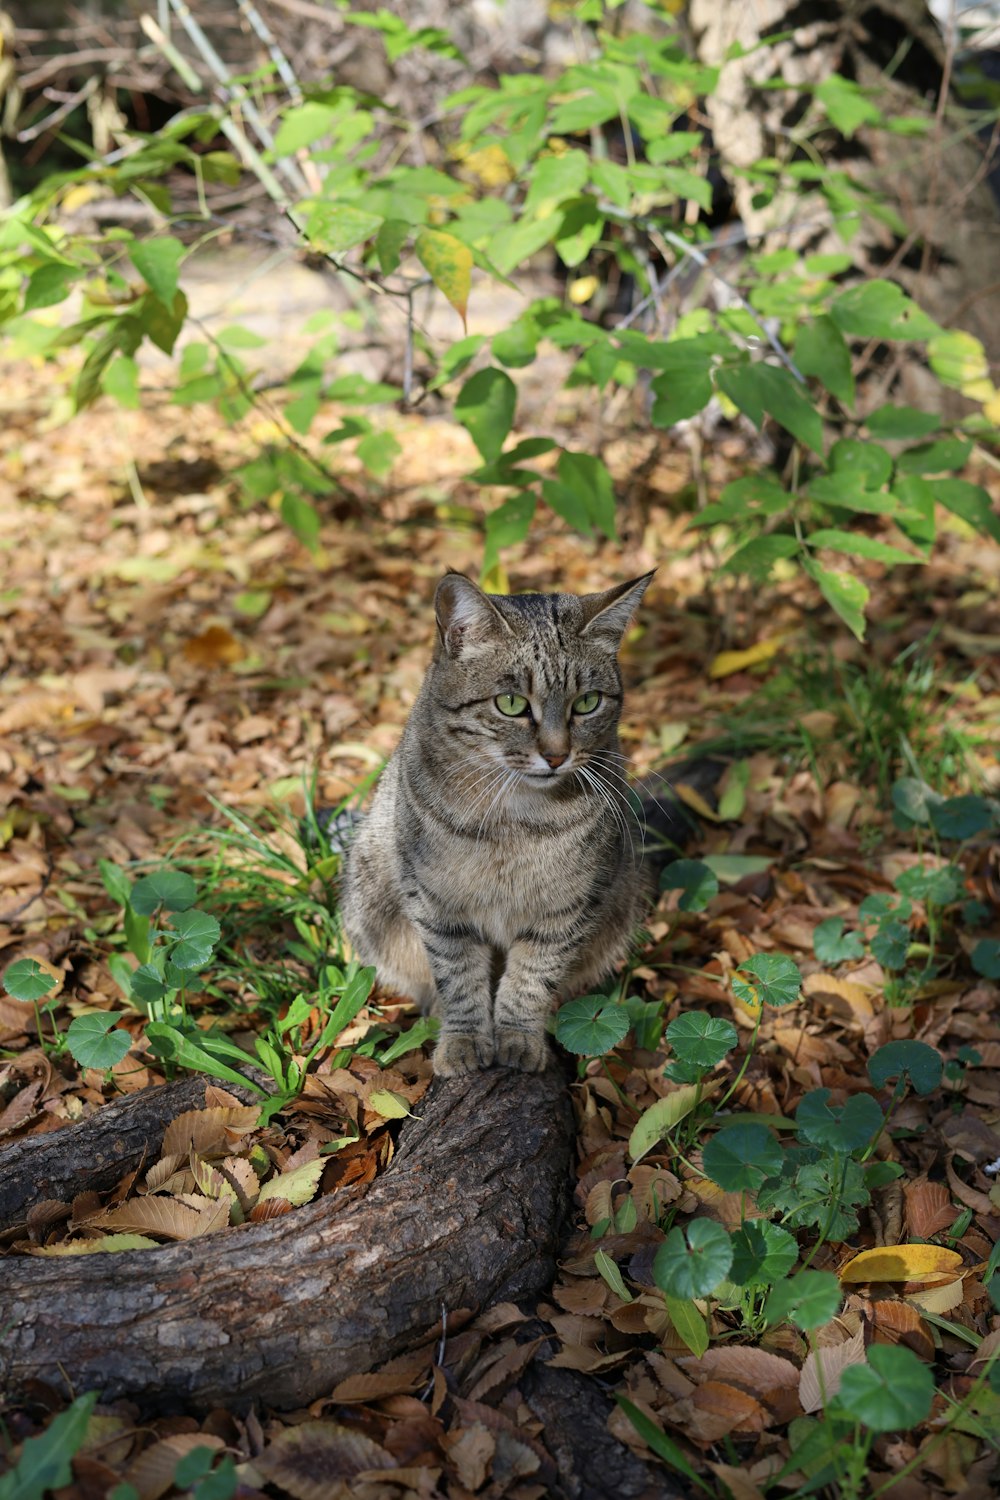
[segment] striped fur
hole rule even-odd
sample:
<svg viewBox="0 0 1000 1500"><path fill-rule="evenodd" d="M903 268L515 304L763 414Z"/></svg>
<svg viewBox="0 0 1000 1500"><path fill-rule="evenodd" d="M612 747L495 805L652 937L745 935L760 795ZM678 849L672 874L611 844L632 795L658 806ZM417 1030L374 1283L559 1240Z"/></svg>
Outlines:
<svg viewBox="0 0 1000 1500"><path fill-rule="evenodd" d="M441 1015L435 1067L440 1075L462 1074L494 1063L534 1071L546 1066L545 1024L554 997L584 992L624 959L645 898L637 824L628 803L617 734L623 692L616 651L652 574L597 595L488 596L461 574L448 574L439 584L435 600L438 636L433 659L399 745L380 779L371 808L353 842L347 862L343 910L346 929L362 962L375 964L382 985ZM517 718L503 715L494 700L503 693L526 697L531 711ZM594 691L603 697L593 713L573 712L573 702Z"/></svg>

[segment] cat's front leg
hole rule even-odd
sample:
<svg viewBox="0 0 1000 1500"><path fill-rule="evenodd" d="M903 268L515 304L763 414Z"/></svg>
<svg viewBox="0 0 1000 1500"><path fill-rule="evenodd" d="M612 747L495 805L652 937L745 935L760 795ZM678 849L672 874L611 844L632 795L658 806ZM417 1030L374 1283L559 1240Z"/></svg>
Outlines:
<svg viewBox="0 0 1000 1500"><path fill-rule="evenodd" d="M495 1060L499 1065L531 1072L541 1071L547 1066L551 1056L546 1033L546 1024L554 997L566 973L567 947L566 938L547 940L539 934L532 934L515 942L509 951L505 970L498 986L494 1008L495 1040Z"/></svg>
<svg viewBox="0 0 1000 1500"><path fill-rule="evenodd" d="M441 1022L441 1030L433 1058L434 1072L443 1077L463 1075L488 1067L494 1060L495 1048L491 1001L492 950L475 929L464 925L439 921L424 916L413 923L424 945L437 988L437 1009Z"/></svg>

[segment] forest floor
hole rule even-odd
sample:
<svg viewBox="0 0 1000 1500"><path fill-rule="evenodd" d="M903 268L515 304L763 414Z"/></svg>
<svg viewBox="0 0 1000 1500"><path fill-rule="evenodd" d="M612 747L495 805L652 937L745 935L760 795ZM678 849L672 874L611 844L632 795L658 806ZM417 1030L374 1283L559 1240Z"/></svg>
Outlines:
<svg viewBox="0 0 1000 1500"><path fill-rule="evenodd" d="M653 1418L716 1494L757 1500L788 1460L790 1424L822 1409L842 1371L873 1342L903 1342L934 1368L938 1392L930 1418L912 1432L879 1437L869 1461L896 1500L989 1493L999 1398L981 1385L971 1416L942 1435L942 1421L1000 1343L982 1274L1000 1236L1000 1189L983 1168L1000 1157L998 985L970 965L975 944L997 933L997 849L982 837L961 845L962 900L983 903L976 926L964 926L958 901L943 915L932 975L921 959L890 973L875 957L859 906L921 860L916 839L892 820L893 780L918 774L942 793L997 791L1000 726L1000 551L951 517L927 566L890 574L866 564L875 599L868 643L859 646L799 585L780 584L759 595L713 574L712 548L686 527L694 475L691 452L675 435L631 433L624 419L603 450L621 494L620 545L586 542L540 523L523 553L505 555L511 589L586 592L658 568L626 650L625 748L641 773L722 737L728 746L721 810L706 806L691 858L720 857L721 889L702 912L678 911L678 891L662 896L630 984L666 1021L694 1007L732 1020L740 1036L733 1077L755 1026L727 978L752 953L789 953L806 978L798 1005L766 1013L734 1104L787 1122L805 1091L827 1087L837 1102L871 1089L865 1060L887 1040L916 1038L941 1050L947 1071L935 1093L900 1103L882 1153L904 1169L861 1210L859 1229L820 1245L811 1267L838 1271L862 1248L927 1241L956 1253L955 1271L847 1289L843 1311L807 1344L790 1324L743 1333L733 1311L706 1308L711 1345L699 1358L669 1321L648 1270L664 1202L682 1225L694 1214L736 1228L743 1205L667 1151L631 1162L628 1138L641 1111L670 1092L662 1049L625 1042L606 1059L580 1065L572 1090L578 1120L577 1213L554 1285L535 1309L504 1307L446 1329L378 1374L363 1369L301 1411L147 1417L123 1399L98 1408L64 1496L102 1496L123 1480L144 1500L172 1491L175 1464L200 1446L234 1461L239 1495L338 1493L308 1487L294 1461L302 1436L360 1499L480 1495L535 1500L548 1493L544 1429L527 1421L517 1383L533 1358L591 1375ZM291 816L278 841L306 869L292 834L311 784L317 804L334 806L374 772L395 744L429 657L434 582L447 567L478 572L480 493L457 482L476 462L467 434L440 415L398 418L402 452L383 486L340 457L345 489L318 504L324 522L314 551L298 543L269 503L249 504L230 472L281 435L260 412L227 429L213 411L155 400L133 413L104 402L68 424L52 419L49 370L9 366L0 380L0 966L29 955L58 975L57 1001L38 1034L33 1007L0 994L0 1151L34 1133L56 1131L164 1078L144 1039L145 1018L125 1001L108 965L124 940L97 864L158 866L181 838L220 824L222 808L255 817L276 806ZM325 1078L341 1109L335 1122L293 1105L262 1132L232 1128L229 1151L247 1161L262 1141L277 1172L308 1166L340 1135L357 1135L322 1175L321 1193L372 1180L391 1160L397 1123L386 1096L414 1108L432 1078L426 1048L383 1067L362 1054ZM37 1254L140 1223L119 1210L142 1197L134 1179L101 1201L63 1205L7 1236L6 1255ZM77 1067L52 1031L93 1010L120 1014L132 1045L110 1073ZM182 1209L161 1237L206 1233L184 1170L169 1161L151 1185ZM41 1386L2 1418L11 1444L40 1432L67 1392ZM745 439L732 433L707 447L703 481L711 498L747 465ZM255 1019L250 975L228 1024L233 1041L252 1041ZM858 941L816 956L816 926L837 917ZM651 1455L623 1410L613 1412L612 1432L647 1458ZM911 939L927 938L927 910L918 898L908 922ZM220 1015L220 991L191 1001L205 1019ZM381 1021L405 1026L408 1012L386 996ZM773 1492L800 1493L806 1479L792 1470ZM542 1322L545 1339L518 1337L529 1316ZM233 1107L210 1081L206 1107ZM363 1036L365 1011L346 1040Z"/></svg>

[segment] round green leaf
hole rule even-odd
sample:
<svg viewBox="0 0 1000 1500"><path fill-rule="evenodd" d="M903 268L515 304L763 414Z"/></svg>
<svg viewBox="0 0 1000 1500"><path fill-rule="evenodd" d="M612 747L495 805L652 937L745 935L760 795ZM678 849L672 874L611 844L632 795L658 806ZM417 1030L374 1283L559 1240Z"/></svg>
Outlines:
<svg viewBox="0 0 1000 1500"><path fill-rule="evenodd" d="M569 1051L588 1056L603 1055L623 1040L629 1028L629 1015L606 995L596 994L577 998L563 1005L557 1015L555 1035L560 1044Z"/></svg>
<svg viewBox="0 0 1000 1500"><path fill-rule="evenodd" d="M729 1273L732 1262L733 1250L729 1235L722 1225L710 1219L702 1218L690 1221L685 1232L679 1227L674 1227L656 1253L653 1269L654 1282L666 1295L688 1300L709 1295Z"/></svg>
<svg viewBox="0 0 1000 1500"><path fill-rule="evenodd" d="M818 1327L830 1321L840 1309L842 1298L839 1280L833 1273L805 1270L775 1286L768 1297L764 1310L767 1321L772 1324L788 1321L805 1330Z"/></svg>
<svg viewBox="0 0 1000 1500"><path fill-rule="evenodd" d="M1000 979L1000 942L993 939L985 939L978 942L971 955L972 966L976 973L993 980Z"/></svg>
<svg viewBox="0 0 1000 1500"><path fill-rule="evenodd" d="M871 941L871 950L873 955L884 968L891 970L899 970L905 965L910 939L908 928L902 923L896 920L883 921Z"/></svg>
<svg viewBox="0 0 1000 1500"><path fill-rule="evenodd" d="M714 1183L727 1192L755 1191L765 1179L780 1171L783 1155L779 1142L765 1124L743 1123L726 1126L705 1144L702 1160L703 1170Z"/></svg>
<svg viewBox="0 0 1000 1500"><path fill-rule="evenodd" d="M6 992L14 999L26 1002L33 1002L42 998L56 986L56 979L32 958L25 958L16 961L9 966L4 974L3 981Z"/></svg>
<svg viewBox="0 0 1000 1500"><path fill-rule="evenodd" d="M111 1068L125 1056L131 1044L131 1038L128 1032L115 1026L115 1022L123 1018L117 1015L103 1012L78 1016L71 1022L66 1034L68 1049L75 1060L83 1067L102 1069Z"/></svg>
<svg viewBox="0 0 1000 1500"><path fill-rule="evenodd" d="M662 872L660 884L662 890L682 890L679 902L680 910L702 912L713 897L718 894L719 886L715 873L706 865L698 861L680 859L670 863Z"/></svg>
<svg viewBox="0 0 1000 1500"><path fill-rule="evenodd" d="M958 900L963 890L963 873L957 866L949 864L938 868L926 868L922 865L912 867L902 872L895 880L895 888L906 897L927 902L937 906L946 906Z"/></svg>
<svg viewBox="0 0 1000 1500"><path fill-rule="evenodd" d="M666 1037L676 1058L703 1073L710 1070L738 1045L738 1034L734 1025L723 1018L714 1017L705 1012L696 1011L682 1014L669 1023L666 1029Z"/></svg>
<svg viewBox="0 0 1000 1500"><path fill-rule="evenodd" d="M757 1007L761 1002L776 1007L783 1007L796 1001L800 993L802 978L799 970L792 960L786 955L759 953L744 961L731 981L735 995L750 1006Z"/></svg>
<svg viewBox="0 0 1000 1500"><path fill-rule="evenodd" d="M132 891L131 900L132 910L141 915L152 915L161 905L169 912L181 912L192 906L196 900L197 890L194 880L185 873L164 869L155 872L138 881Z"/></svg>
<svg viewBox="0 0 1000 1500"><path fill-rule="evenodd" d="M868 1074L874 1086L881 1089L891 1078L908 1079L916 1093L923 1095L931 1094L940 1084L943 1071L943 1061L939 1052L927 1044L913 1039L889 1042L878 1049L868 1061Z"/></svg>
<svg viewBox="0 0 1000 1500"><path fill-rule="evenodd" d="M913 1351L901 1345L872 1344L867 1351L867 1364L849 1366L843 1371L837 1405L871 1430L881 1432L913 1429L926 1420L930 1412L935 1390L933 1372Z"/></svg>
<svg viewBox="0 0 1000 1500"><path fill-rule="evenodd" d="M863 954L863 945L860 935L855 932L845 935L844 930L845 924L843 918L835 917L821 923L814 929L813 942L815 956L820 963L826 965L835 965L847 960L861 958Z"/></svg>
<svg viewBox="0 0 1000 1500"><path fill-rule="evenodd" d="M753 1287L777 1283L788 1275L798 1258L799 1252L796 1238L783 1227L763 1219L749 1220L732 1234L733 1260L729 1278L739 1287Z"/></svg>
<svg viewBox="0 0 1000 1500"><path fill-rule="evenodd" d="M990 803L983 797L973 794L967 794L949 798L940 803L932 804L929 809L931 823L940 836L952 839L963 840L990 829L996 823L996 813Z"/></svg>
<svg viewBox="0 0 1000 1500"><path fill-rule="evenodd" d="M170 962L177 970L196 970L201 968L210 960L220 936L220 925L214 917L202 911L193 909L179 913L172 918L172 926L180 939L170 950Z"/></svg>
<svg viewBox="0 0 1000 1500"><path fill-rule="evenodd" d="M876 1101L868 1094L854 1094L839 1108L829 1108L830 1090L825 1088L812 1091L803 1096L795 1113L800 1138L824 1151L834 1151L846 1155L866 1147L883 1125L884 1117Z"/></svg>
<svg viewBox="0 0 1000 1500"><path fill-rule="evenodd" d="M939 795L923 782L913 777L903 777L894 783L891 794L894 807L909 823L929 825L931 821L931 808L941 802Z"/></svg>
<svg viewBox="0 0 1000 1500"><path fill-rule="evenodd" d="M166 995L168 988L157 968L151 962L138 967L131 976L130 996L145 1004L156 1003Z"/></svg>

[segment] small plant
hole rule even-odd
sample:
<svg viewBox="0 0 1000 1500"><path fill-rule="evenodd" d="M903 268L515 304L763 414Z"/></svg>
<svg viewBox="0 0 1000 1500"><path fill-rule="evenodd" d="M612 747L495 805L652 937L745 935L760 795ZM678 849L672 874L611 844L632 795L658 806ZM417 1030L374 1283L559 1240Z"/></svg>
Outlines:
<svg viewBox="0 0 1000 1500"><path fill-rule="evenodd" d="M98 1069L107 1072L122 1060L129 1050L132 1040L128 1032L115 1024L125 1015L98 1011L76 1016L63 1034L59 1030L53 1013L59 1001L54 997L41 1007L38 1003L55 990L59 982L51 972L35 959L28 957L16 961L9 966L3 976L4 989L13 999L33 1004L39 1045L57 1057L67 1051L81 1067ZM50 1023L52 1034L46 1037L44 1019Z"/></svg>

